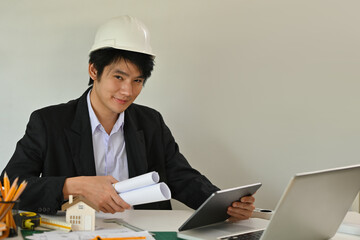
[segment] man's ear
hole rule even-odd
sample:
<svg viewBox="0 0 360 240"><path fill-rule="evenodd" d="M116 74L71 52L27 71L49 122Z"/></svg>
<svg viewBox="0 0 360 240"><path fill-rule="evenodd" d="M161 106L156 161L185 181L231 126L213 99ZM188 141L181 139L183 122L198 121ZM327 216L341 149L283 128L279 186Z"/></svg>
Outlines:
<svg viewBox="0 0 360 240"><path fill-rule="evenodd" d="M90 63L89 66L88 70L90 78L94 80L94 81L97 80L97 71L93 63Z"/></svg>

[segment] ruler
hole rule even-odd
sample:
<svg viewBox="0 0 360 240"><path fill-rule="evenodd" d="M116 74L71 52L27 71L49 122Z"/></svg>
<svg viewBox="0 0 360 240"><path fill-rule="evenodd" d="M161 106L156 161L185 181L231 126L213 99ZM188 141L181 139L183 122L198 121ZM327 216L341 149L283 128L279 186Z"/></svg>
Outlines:
<svg viewBox="0 0 360 240"><path fill-rule="evenodd" d="M54 220L42 217L41 220L40 226L51 229L58 229L63 230L69 232L71 231L71 224L62 221Z"/></svg>

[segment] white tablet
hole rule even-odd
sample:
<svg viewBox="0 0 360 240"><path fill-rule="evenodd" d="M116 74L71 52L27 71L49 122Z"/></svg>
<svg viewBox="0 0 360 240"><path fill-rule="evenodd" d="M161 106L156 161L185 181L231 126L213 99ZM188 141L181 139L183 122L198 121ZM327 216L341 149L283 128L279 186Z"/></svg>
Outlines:
<svg viewBox="0 0 360 240"><path fill-rule="evenodd" d="M227 208L234 202L245 196L253 195L261 186L261 183L257 183L255 184L247 185L229 189L221 190L214 193L193 213L184 223L178 230L181 231L195 228L224 221L230 217L227 213Z"/></svg>

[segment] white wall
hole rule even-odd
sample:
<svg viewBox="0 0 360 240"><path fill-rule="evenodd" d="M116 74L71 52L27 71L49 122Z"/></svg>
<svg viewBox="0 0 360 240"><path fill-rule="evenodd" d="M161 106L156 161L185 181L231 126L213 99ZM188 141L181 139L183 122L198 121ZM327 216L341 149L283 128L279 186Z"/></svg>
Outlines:
<svg viewBox="0 0 360 240"><path fill-rule="evenodd" d="M225 188L262 181L263 186L257 194L257 206L273 208L292 175L298 172L308 171L359 163L360 123L360 70L360 13L360 1L354 0L270 0L185 0L179 1L157 0L89 0L85 1L15 0L0 0L0 74L1 88L0 101L2 112L0 118L0 168L4 167L14 150L17 140L22 137L30 113L37 108L66 101L80 96L87 87L87 55L97 27L109 18L124 14L134 15L141 19L151 31L153 48L156 53L156 68L137 102L155 108L161 112L188 160L220 187Z"/></svg>

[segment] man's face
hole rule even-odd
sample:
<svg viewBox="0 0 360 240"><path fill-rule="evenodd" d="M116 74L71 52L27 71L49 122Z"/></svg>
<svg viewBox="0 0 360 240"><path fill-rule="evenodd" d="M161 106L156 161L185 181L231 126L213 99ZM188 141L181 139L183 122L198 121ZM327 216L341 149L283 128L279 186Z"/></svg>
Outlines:
<svg viewBox="0 0 360 240"><path fill-rule="evenodd" d="M92 64L89 65L89 74L94 80L93 89L91 93L91 103L94 110L100 121L100 118L106 119L117 116L121 112L125 111L141 92L144 80L137 66L130 62L123 59L105 67L99 80L96 75L96 70Z"/></svg>

